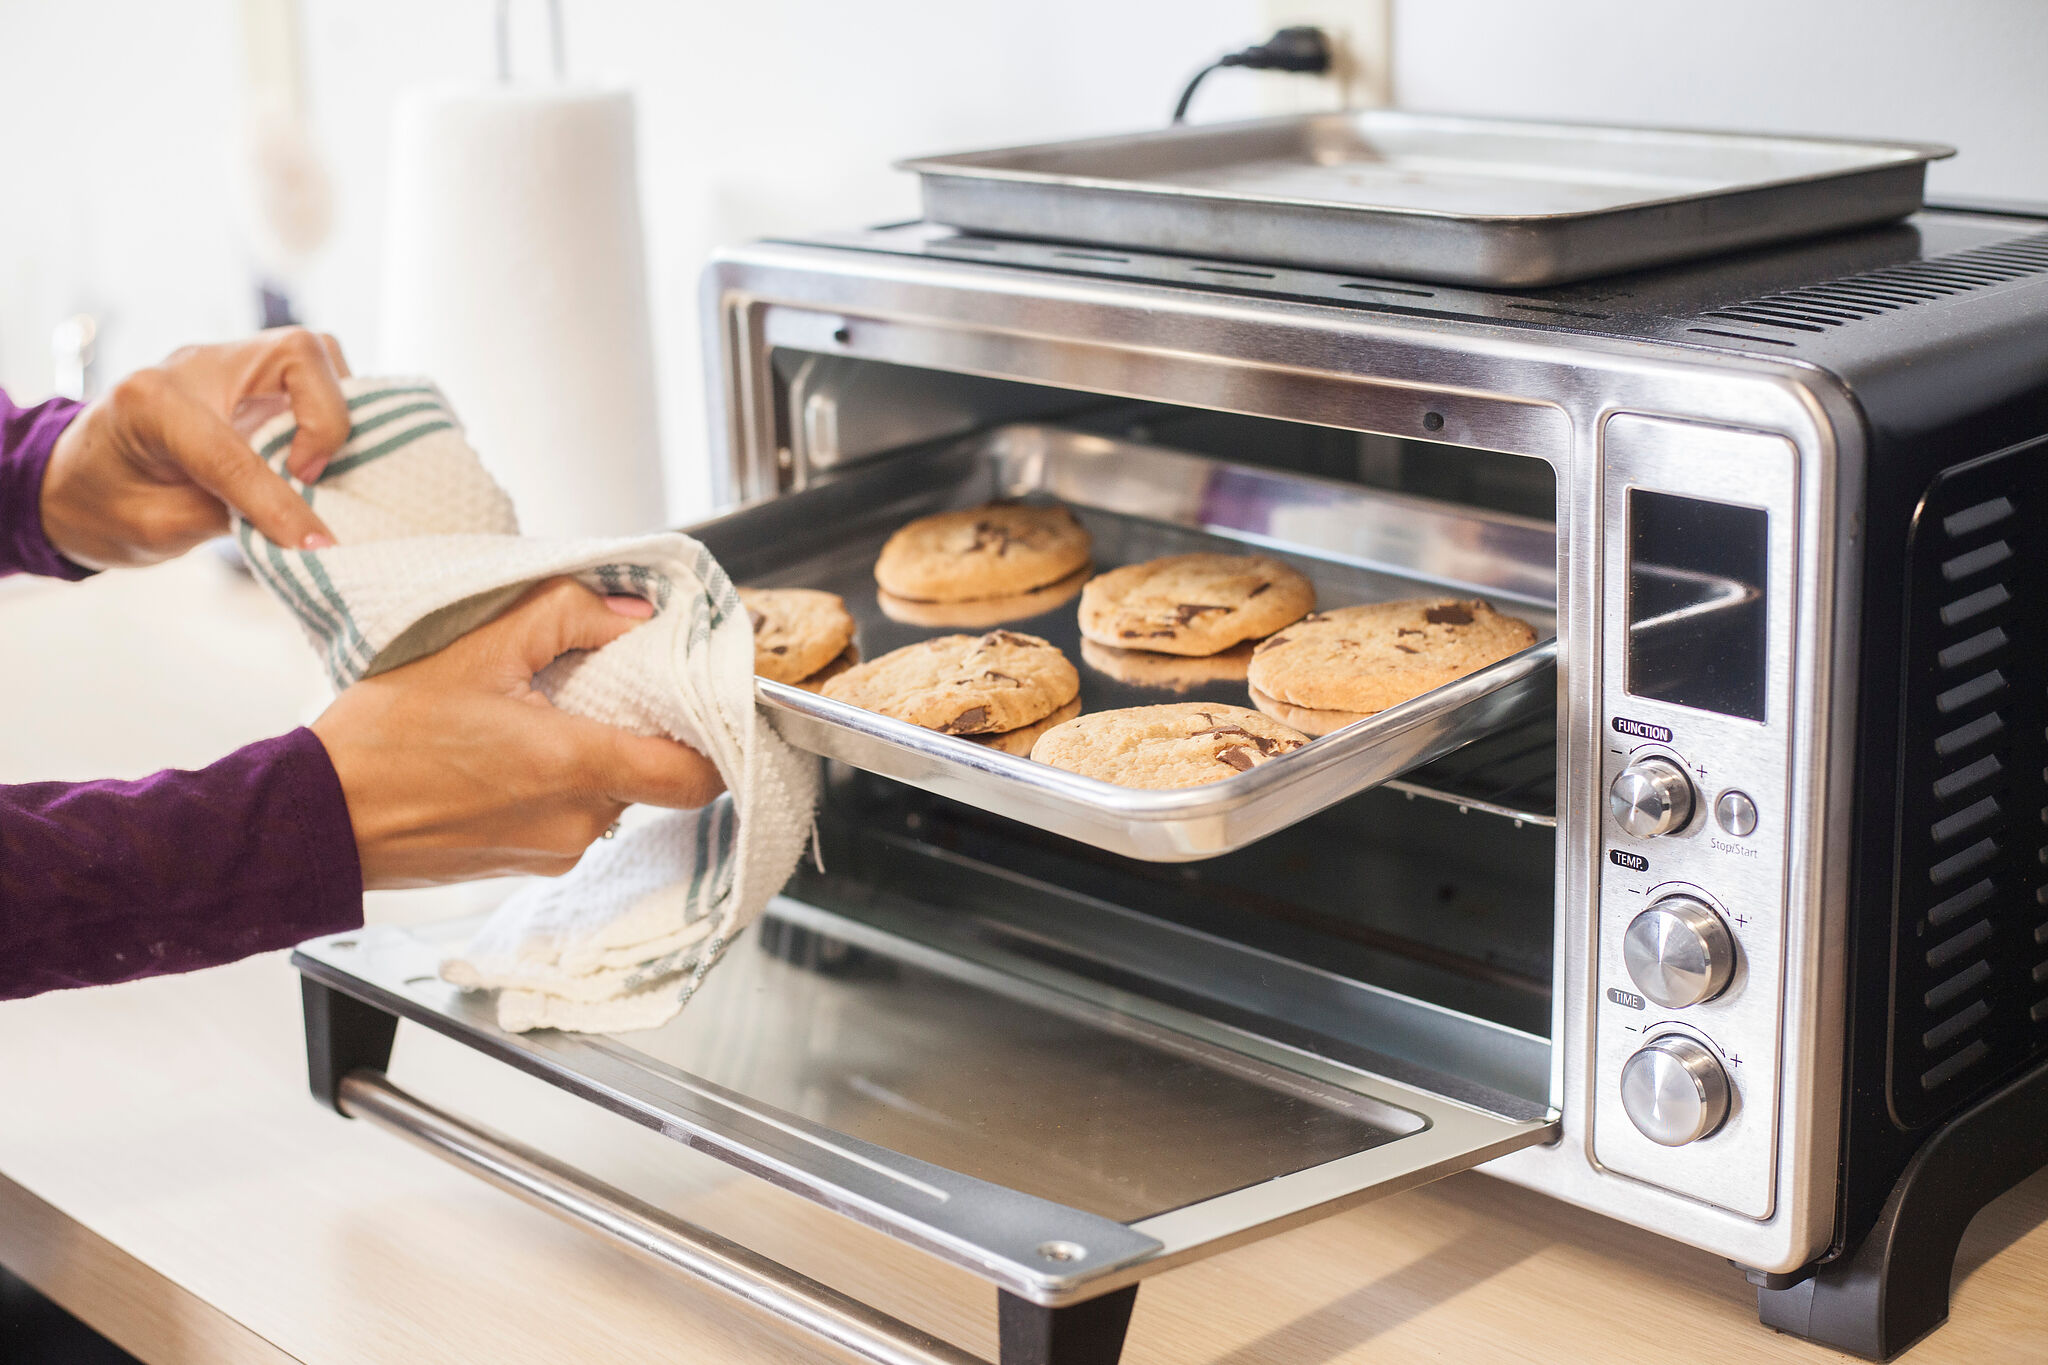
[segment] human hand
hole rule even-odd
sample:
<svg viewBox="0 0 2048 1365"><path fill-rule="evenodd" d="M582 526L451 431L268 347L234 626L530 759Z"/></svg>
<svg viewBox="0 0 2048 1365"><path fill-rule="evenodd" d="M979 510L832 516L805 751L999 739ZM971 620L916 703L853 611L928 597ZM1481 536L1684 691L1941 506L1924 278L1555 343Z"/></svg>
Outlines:
<svg viewBox="0 0 2048 1365"><path fill-rule="evenodd" d="M702 806L723 788L710 760L675 740L642 736L558 711L532 685L533 676L564 652L601 648L652 615L652 606L636 598L602 598L571 579L553 579L532 589L500 617L428 657L350 686L312 725L342 781L367 889L411 887L522 873L559 875L635 801L676 808Z"/></svg>
<svg viewBox="0 0 2048 1365"><path fill-rule="evenodd" d="M289 548L320 548L335 543L324 525L288 483L259 459L245 436L287 406L299 420L287 466L301 481L312 482L348 437L351 419L337 380L350 372L335 340L300 328L279 328L240 341L183 348L155 367L137 371L80 414L59 437L45 473L40 503L44 534L60 554L87 568L145 565L173 557L227 530L230 506L270 540Z"/></svg>

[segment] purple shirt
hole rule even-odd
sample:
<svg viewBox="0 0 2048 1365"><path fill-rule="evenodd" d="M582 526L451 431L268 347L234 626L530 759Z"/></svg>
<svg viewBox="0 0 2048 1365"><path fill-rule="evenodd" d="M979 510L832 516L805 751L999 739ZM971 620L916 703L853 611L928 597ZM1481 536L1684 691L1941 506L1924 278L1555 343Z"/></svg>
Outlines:
<svg viewBox="0 0 2048 1365"><path fill-rule="evenodd" d="M0 576L21 572L68 579L84 578L90 572L59 555L44 536L40 512L40 492L44 474L57 438L79 411L80 403L54 398L32 408L17 409L0 389Z"/></svg>
<svg viewBox="0 0 2048 1365"><path fill-rule="evenodd" d="M243 747L204 770L162 772L137 780L0 786L0 1000L60 987L106 983L215 965L362 924L361 872L345 798L325 749L309 729ZM43 533L39 491L53 445L79 406L60 400L17 410L0 391L0 575L25 571L67 579L87 574L57 553Z"/></svg>

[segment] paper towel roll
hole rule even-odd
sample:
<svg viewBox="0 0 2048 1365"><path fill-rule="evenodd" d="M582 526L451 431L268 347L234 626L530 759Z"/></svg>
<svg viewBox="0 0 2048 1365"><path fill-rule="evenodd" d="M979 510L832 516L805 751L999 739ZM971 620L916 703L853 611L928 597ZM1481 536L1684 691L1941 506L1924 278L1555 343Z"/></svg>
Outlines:
<svg viewBox="0 0 2048 1365"><path fill-rule="evenodd" d="M631 94L617 90L515 87L415 92L401 99L394 118L380 365L388 370L428 374L443 387L492 472L512 495L524 530L541 535L624 534L654 529L666 521L635 152L635 117Z"/></svg>

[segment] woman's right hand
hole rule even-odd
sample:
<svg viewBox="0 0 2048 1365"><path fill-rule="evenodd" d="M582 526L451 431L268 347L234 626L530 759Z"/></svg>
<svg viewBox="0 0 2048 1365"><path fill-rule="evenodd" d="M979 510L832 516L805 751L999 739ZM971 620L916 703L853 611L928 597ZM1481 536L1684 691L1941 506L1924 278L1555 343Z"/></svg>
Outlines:
<svg viewBox="0 0 2048 1365"><path fill-rule="evenodd" d="M700 806L717 795L723 784L712 762L676 740L641 736L559 711L531 686L534 675L565 652L600 648L633 628L653 612L640 598L603 598L570 579L557 579L538 585L498 618L425 658L357 683L343 692L310 727L326 747L346 797L367 890L413 887L504 875L564 873L632 802L679 808Z"/></svg>

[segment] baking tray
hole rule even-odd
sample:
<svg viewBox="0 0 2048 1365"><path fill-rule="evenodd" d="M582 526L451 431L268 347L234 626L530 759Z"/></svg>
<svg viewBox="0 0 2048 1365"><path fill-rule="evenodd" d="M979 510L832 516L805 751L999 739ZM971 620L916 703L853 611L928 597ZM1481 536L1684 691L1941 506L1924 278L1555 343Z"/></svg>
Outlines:
<svg viewBox="0 0 2048 1365"><path fill-rule="evenodd" d="M1921 208L1926 163L1955 154L1943 145L1597 126L1359 110L1204 126L909 160L898 165L920 175L925 215L933 221L977 232L1492 287L1537 287L1896 219Z"/></svg>
<svg viewBox="0 0 2048 1365"><path fill-rule="evenodd" d="M1188 861L1227 853L1552 704L1555 661L1555 536L1551 524L1042 426L1020 425L862 465L824 482L690 528L742 585L816 587L843 595L857 621L857 643L864 659L937 634L988 627L911 625L891 619L880 610L871 568L886 536L912 517L995 498L1050 497L1069 505L1094 536L1097 570L1168 554L1253 547L1286 559L1312 579L1323 607L1450 591L1482 597L1535 626L1541 643L1513 657L1221 782L1168 792L1124 788L1029 761L761 678L756 693L779 732L798 747L1119 853L1153 861ZM1206 682L1176 688L1119 682L1085 660L1072 599L1039 614L1001 622L1057 643L1081 672L1084 712L1183 700L1250 705L1245 682Z"/></svg>

